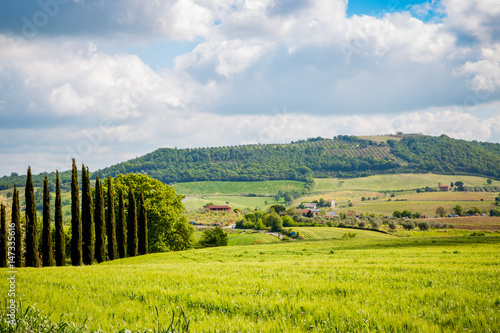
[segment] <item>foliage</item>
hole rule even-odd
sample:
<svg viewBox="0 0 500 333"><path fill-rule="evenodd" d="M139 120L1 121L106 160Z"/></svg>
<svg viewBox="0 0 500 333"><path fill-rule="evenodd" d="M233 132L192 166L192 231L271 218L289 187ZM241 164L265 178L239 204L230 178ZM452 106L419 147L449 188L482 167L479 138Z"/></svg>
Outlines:
<svg viewBox="0 0 500 333"><path fill-rule="evenodd" d="M80 216L79 184L78 183L78 174L76 166L75 159L73 159L72 169L71 192L71 228L72 232L71 243L71 261L73 266L78 266L82 264L82 226Z"/></svg>
<svg viewBox="0 0 500 333"><path fill-rule="evenodd" d="M106 221L106 226L108 249L108 254L109 260L113 260L119 258L118 253L116 233L115 212L115 207L114 203L115 199L112 177L108 177L107 182L107 198Z"/></svg>
<svg viewBox="0 0 500 333"><path fill-rule="evenodd" d="M57 266L64 266L66 262L66 257L65 244L66 246L65 238L63 218L62 211L62 203L60 185L59 171L56 171L56 186L55 209L55 260Z"/></svg>
<svg viewBox="0 0 500 333"><path fill-rule="evenodd" d="M43 200L43 219L42 242L42 262L43 266L54 266L53 246L51 225L50 214L50 195L47 176L44 183Z"/></svg>
<svg viewBox="0 0 500 333"><path fill-rule="evenodd" d="M442 217L446 216L446 209L443 207L441 206L437 208L435 212L437 216Z"/></svg>
<svg viewBox="0 0 500 333"><path fill-rule="evenodd" d="M16 185L14 185L13 195L12 210L12 214L11 223L15 225L15 233L14 238L15 244L14 255L15 255L13 259L9 259L10 262L14 261L15 267L23 267L23 231L21 223L20 210L19 192Z"/></svg>
<svg viewBox="0 0 500 333"><path fill-rule="evenodd" d="M463 215L463 210L462 206L458 205L457 205L452 208L452 209L455 214L459 216Z"/></svg>
<svg viewBox="0 0 500 333"><path fill-rule="evenodd" d="M341 237L344 238L352 238L356 237L357 234L353 232L347 232Z"/></svg>
<svg viewBox="0 0 500 333"><path fill-rule="evenodd" d="M3 202L0 205L0 267L7 267L7 242L8 240L7 227L6 208Z"/></svg>
<svg viewBox="0 0 500 333"><path fill-rule="evenodd" d="M202 247L210 247L227 246L228 244L228 234L220 227L216 227L213 229L208 229L204 231L199 243Z"/></svg>
<svg viewBox="0 0 500 333"><path fill-rule="evenodd" d="M82 165L82 198L81 209L82 231L82 260L85 265L91 265L93 262L95 257L94 236L95 227L94 222L94 208L92 196L92 191L90 183L90 176L88 168Z"/></svg>
<svg viewBox="0 0 500 333"><path fill-rule="evenodd" d="M403 229L407 230L411 230L415 228L415 223L411 220L405 220L402 224Z"/></svg>
<svg viewBox="0 0 500 333"><path fill-rule="evenodd" d="M127 241L128 257L138 256L138 228L137 215L136 202L134 193L134 189L132 187L132 183L129 183L128 200L127 225Z"/></svg>
<svg viewBox="0 0 500 333"><path fill-rule="evenodd" d="M266 226L271 227L271 231L275 232L279 232L282 231L283 227L283 222L281 218L277 213L273 211L273 212L266 217L264 221Z"/></svg>
<svg viewBox="0 0 500 333"><path fill-rule="evenodd" d="M105 212L104 197L103 186L98 177L96 175L95 186L94 215L95 221L95 258L98 263L100 263L106 260L106 243Z"/></svg>
<svg viewBox="0 0 500 333"><path fill-rule="evenodd" d="M144 195L142 190L140 194L139 204L139 208L138 229L138 248L139 254L143 255L148 253L148 237L147 214L147 210L144 203Z"/></svg>
<svg viewBox="0 0 500 333"><path fill-rule="evenodd" d="M32 180L31 168L29 166L27 176L27 180L25 192L26 210L26 243L25 262L27 267L38 267L39 263L38 246L38 232L37 223L38 223L36 210L34 188Z"/></svg>
<svg viewBox="0 0 500 333"><path fill-rule="evenodd" d="M145 175L137 174L118 175L114 180L114 187L119 193L121 190L126 198L130 192L129 183L133 191L139 193L143 191L145 207L147 211L148 236L149 252L160 252L176 250L184 250L192 247L192 235L194 231L183 214L184 210L182 202L182 196L176 194L173 188ZM124 202L124 205L130 205L130 202Z"/></svg>

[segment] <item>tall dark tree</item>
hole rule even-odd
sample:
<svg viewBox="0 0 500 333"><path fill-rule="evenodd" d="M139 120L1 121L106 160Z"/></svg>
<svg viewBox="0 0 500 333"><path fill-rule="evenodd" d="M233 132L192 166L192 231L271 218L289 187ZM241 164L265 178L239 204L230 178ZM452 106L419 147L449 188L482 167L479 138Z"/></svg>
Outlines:
<svg viewBox="0 0 500 333"><path fill-rule="evenodd" d="M115 218L114 195L112 179L109 175L108 180L107 202L106 219L106 225L108 245L108 256L111 261L118 258L117 244L116 233Z"/></svg>
<svg viewBox="0 0 500 333"><path fill-rule="evenodd" d="M118 219L117 222L117 241L119 256L121 258L125 258L127 255L127 223L125 218L125 214L124 197L123 192L120 188L119 193Z"/></svg>
<svg viewBox="0 0 500 333"><path fill-rule="evenodd" d="M6 212L6 208L4 204L0 204L0 267L7 267L7 227Z"/></svg>
<svg viewBox="0 0 500 333"><path fill-rule="evenodd" d="M12 210L12 218L11 222L15 227L15 241L14 239L15 244L14 257L13 262L10 260L9 266L13 264L16 267L23 267L23 231L21 223L20 205L19 198L19 192L17 189L16 185L14 185L13 195Z"/></svg>
<svg viewBox="0 0 500 333"><path fill-rule="evenodd" d="M66 257L65 248L66 248L64 230L62 208L62 200L61 196L60 185L59 173L60 172L56 171L56 186L55 209L55 260L57 266L65 266Z"/></svg>
<svg viewBox="0 0 500 333"><path fill-rule="evenodd" d="M25 259L27 267L39 267L38 239L38 235L37 216L35 199L34 188L32 178L31 168L29 166L28 170L26 186L25 190L26 212L26 250Z"/></svg>
<svg viewBox="0 0 500 333"><path fill-rule="evenodd" d="M133 189L131 184L129 184L128 209L127 220L128 230L127 234L128 244L127 249L128 247L128 257L137 256L138 252L138 245L137 220L136 203Z"/></svg>
<svg viewBox="0 0 500 333"><path fill-rule="evenodd" d="M52 237L51 223L50 210L50 194L47 175L45 178L44 182L43 199L43 219L42 242L42 258L43 266L53 266L54 264L53 248Z"/></svg>
<svg viewBox="0 0 500 333"><path fill-rule="evenodd" d="M83 263L86 265L90 265L93 263L95 250L94 249L94 226L93 211L92 192L90 184L90 177L88 168L82 165L82 207L81 211L82 217L82 247Z"/></svg>
<svg viewBox="0 0 500 333"><path fill-rule="evenodd" d="M78 172L76 166L75 160L73 159L72 173L71 192L71 202L72 230L71 253L71 257L72 265L77 266L82 265L82 226L80 216L79 188L78 177Z"/></svg>
<svg viewBox="0 0 500 333"><path fill-rule="evenodd" d="M100 263L106 260L106 240L105 219L104 200L103 189L98 176L96 176L95 191L95 206L94 204L95 212L94 214L95 218L95 235L96 239L95 246L95 258L98 263Z"/></svg>
<svg viewBox="0 0 500 333"><path fill-rule="evenodd" d="M147 211L145 206L144 199L143 191L141 189L139 204L138 234L139 254L143 255L148 253L148 237L147 216Z"/></svg>

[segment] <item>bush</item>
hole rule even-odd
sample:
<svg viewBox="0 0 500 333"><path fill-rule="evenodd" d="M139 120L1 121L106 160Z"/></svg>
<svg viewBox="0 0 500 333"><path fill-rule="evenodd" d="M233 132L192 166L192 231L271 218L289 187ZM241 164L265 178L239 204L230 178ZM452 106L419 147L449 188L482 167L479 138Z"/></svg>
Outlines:
<svg viewBox="0 0 500 333"><path fill-rule="evenodd" d="M413 221L409 220L403 222L402 227L406 230L411 230L415 228L415 225Z"/></svg>
<svg viewBox="0 0 500 333"><path fill-rule="evenodd" d="M391 230L395 230L397 227L397 223L393 221L389 221L388 224L388 225Z"/></svg>
<svg viewBox="0 0 500 333"><path fill-rule="evenodd" d="M228 236L226 232L220 227L217 227L213 229L209 229L203 232L203 234L199 242L200 245L204 247L208 247L227 246L228 240Z"/></svg>
<svg viewBox="0 0 500 333"><path fill-rule="evenodd" d="M352 232L347 232L341 237L344 238L352 238L356 237L356 233Z"/></svg>
<svg viewBox="0 0 500 333"><path fill-rule="evenodd" d="M419 229L422 230L428 230L429 228L430 227L428 222L426 221L422 221L417 224Z"/></svg>

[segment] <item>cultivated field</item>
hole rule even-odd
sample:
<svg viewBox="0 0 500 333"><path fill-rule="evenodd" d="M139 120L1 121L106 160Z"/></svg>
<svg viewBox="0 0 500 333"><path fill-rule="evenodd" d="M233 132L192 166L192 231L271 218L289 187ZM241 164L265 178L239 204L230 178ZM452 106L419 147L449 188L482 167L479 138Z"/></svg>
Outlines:
<svg viewBox="0 0 500 333"><path fill-rule="evenodd" d="M271 181L249 182L211 181L207 181L203 182L176 183L173 186L177 193L183 194L188 196L219 195L247 195L251 193L253 194L265 196L272 196L278 193L280 190L284 192L294 190L299 191L303 189L305 184L304 182L294 181Z"/></svg>
<svg viewBox="0 0 500 333"><path fill-rule="evenodd" d="M60 320L86 325L88 330L116 331L126 328L133 330L158 328L157 321L168 327L174 310L177 318L181 308L185 310L192 332L362 332L496 332L500 331L500 238L492 236L474 237L350 239L339 240L286 242L248 246L237 246L148 255L83 267L22 268L18 270L16 287L24 305L34 304L56 322ZM0 289L8 290L7 270L1 269ZM4 305L7 297L5 292L1 297Z"/></svg>

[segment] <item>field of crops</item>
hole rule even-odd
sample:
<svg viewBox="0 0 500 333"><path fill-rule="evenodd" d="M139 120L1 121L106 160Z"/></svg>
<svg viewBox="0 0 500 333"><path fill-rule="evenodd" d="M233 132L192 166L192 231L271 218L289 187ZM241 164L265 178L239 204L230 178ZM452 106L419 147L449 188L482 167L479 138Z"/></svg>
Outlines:
<svg viewBox="0 0 500 333"><path fill-rule="evenodd" d="M367 177L350 179L327 178L315 179L316 185L313 192L325 192L344 189L345 190L361 190L384 191L401 191L419 188L423 188L427 186L436 188L439 182L449 186L451 182L462 181L467 186L483 186L487 185L486 178L470 176L450 175L422 174L396 174L394 175L379 175ZM500 181L493 180L492 186L500 186Z"/></svg>
<svg viewBox="0 0 500 333"><path fill-rule="evenodd" d="M173 186L177 193L183 194L189 196L218 195L247 195L251 193L256 195L271 196L277 194L280 190L284 192L293 190L298 191L302 190L305 186L305 182L293 181L271 181L249 182L243 182L207 181L205 182L200 182L178 183L173 185Z"/></svg>
<svg viewBox="0 0 500 333"><path fill-rule="evenodd" d="M311 240L316 239L341 239L346 232L351 232L356 234L355 239L384 239L393 238L395 237L384 233L375 232L367 230L349 229L344 228L326 227L293 227L293 230L296 230L300 232L300 235L307 239Z"/></svg>
<svg viewBox="0 0 500 333"><path fill-rule="evenodd" d="M276 203L275 199L271 197L256 197L234 196L205 196L201 197L196 197L190 198L184 202L186 209L191 210L195 210L202 209L205 204L211 203L215 205L226 205L228 201L230 206L233 209L238 208L242 210L259 208L257 209L264 209L271 205Z"/></svg>
<svg viewBox="0 0 500 333"><path fill-rule="evenodd" d="M434 221L444 222L455 225L455 228L467 230L489 230L500 231L500 217L494 217L470 216L464 217L438 218L431 219Z"/></svg>
<svg viewBox="0 0 500 333"><path fill-rule="evenodd" d="M369 240L355 239L291 242L194 250L174 253L156 254L114 261L95 266L31 269L20 269L17 274L17 290L25 304L34 304L56 322L61 318L66 322L85 323L89 330L116 331L125 328L133 330L157 327L157 320L168 326L173 311L179 313L181 307L186 311L192 332L235 332L239 331L288 332L356 332L366 331L389 332L429 332L500 331L500 238L491 236L475 237L461 237L443 238L404 238ZM1 269L0 289L7 290L6 270ZM3 292L3 304L7 301Z"/></svg>

